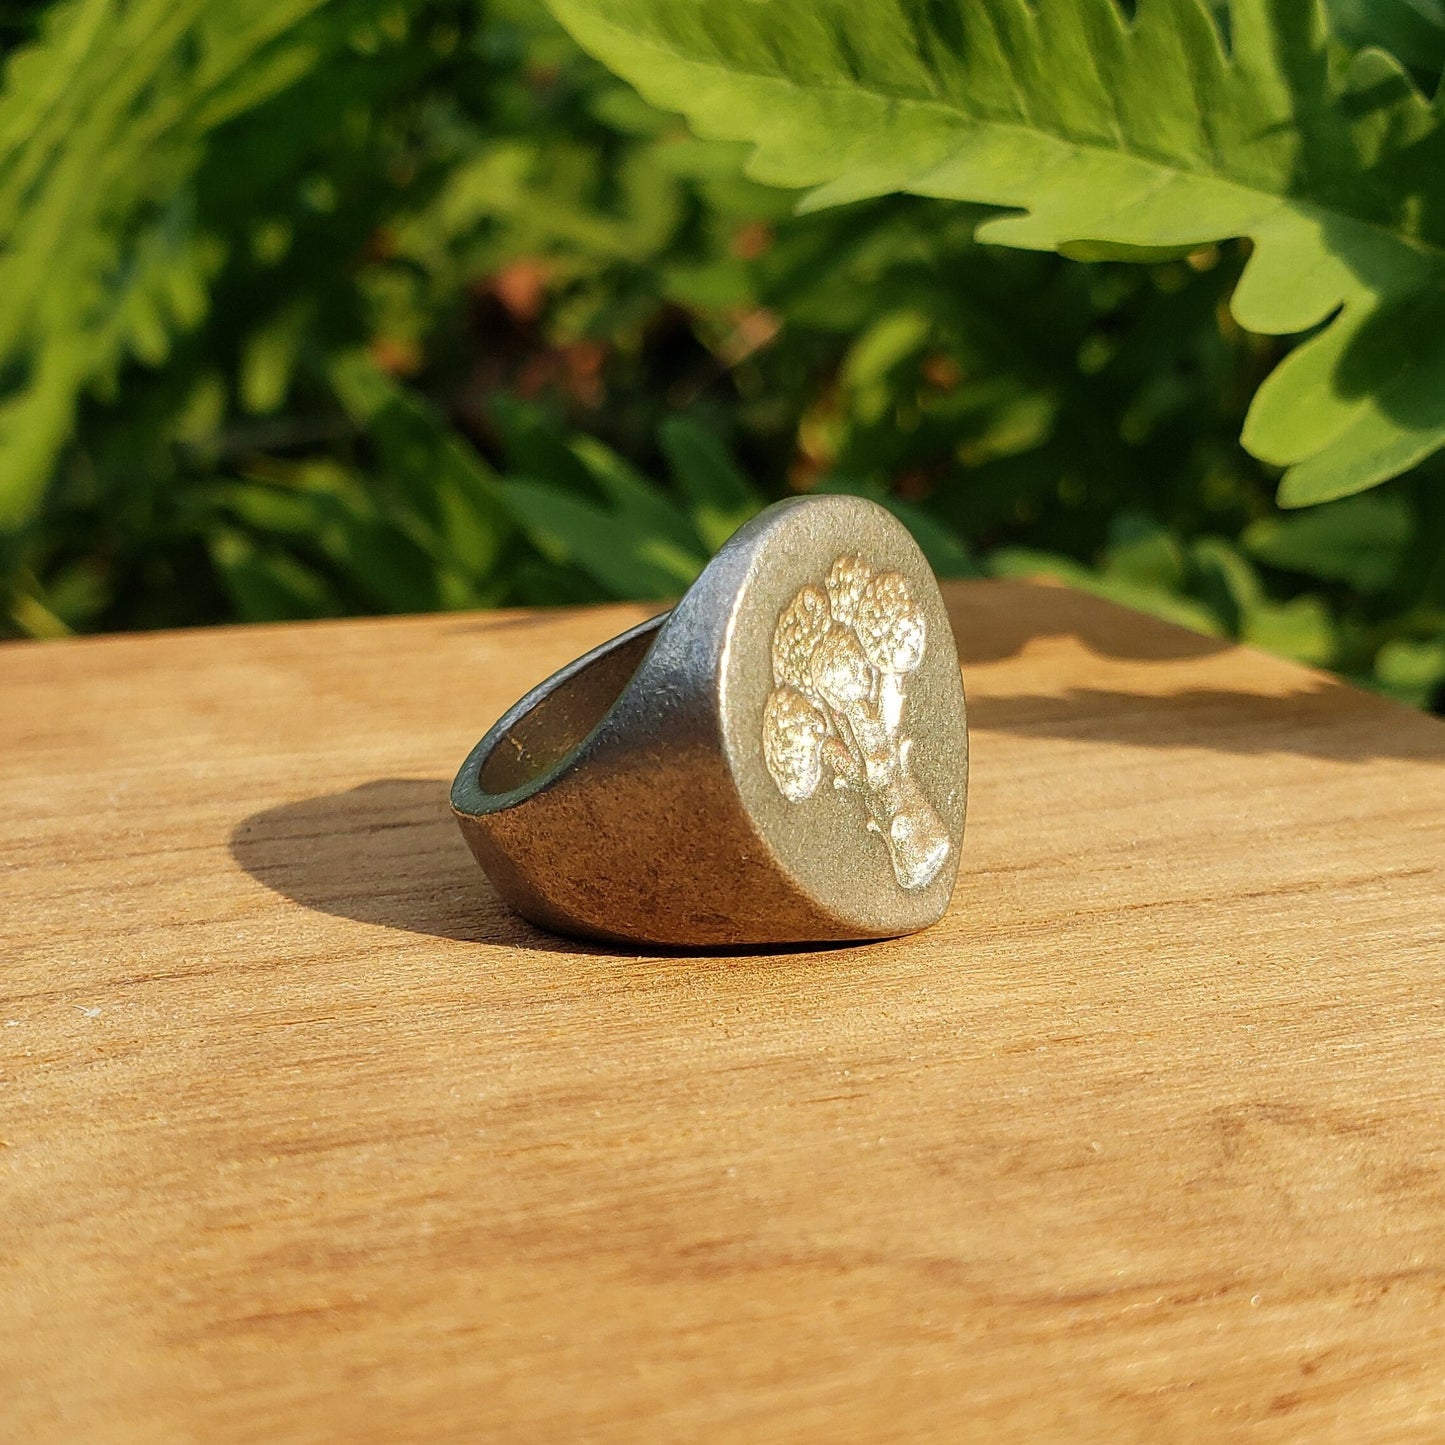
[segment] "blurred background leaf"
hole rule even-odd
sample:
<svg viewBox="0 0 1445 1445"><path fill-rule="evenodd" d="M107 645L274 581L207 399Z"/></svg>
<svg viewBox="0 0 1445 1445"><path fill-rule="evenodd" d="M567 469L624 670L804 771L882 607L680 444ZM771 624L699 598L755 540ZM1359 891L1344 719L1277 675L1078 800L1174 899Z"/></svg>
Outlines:
<svg viewBox="0 0 1445 1445"><path fill-rule="evenodd" d="M1228 310L1247 252L1233 242L1169 260L1080 262L977 243L978 208L894 195L800 217L793 195L745 179L740 146L699 140L584 55L533 0L248 0L65 0L6 9L0 33L0 617L11 636L676 594L738 523L775 498L820 488L875 496L910 525L941 575L1050 576L1215 635L1243 638L1428 706L1445 707L1445 498L1438 460L1365 495L1287 514L1274 504L1277 475L1237 442L1250 397L1291 343L1241 332ZM1337 4L1351 43L1392 44L1417 76L1440 75L1436 0Z"/></svg>

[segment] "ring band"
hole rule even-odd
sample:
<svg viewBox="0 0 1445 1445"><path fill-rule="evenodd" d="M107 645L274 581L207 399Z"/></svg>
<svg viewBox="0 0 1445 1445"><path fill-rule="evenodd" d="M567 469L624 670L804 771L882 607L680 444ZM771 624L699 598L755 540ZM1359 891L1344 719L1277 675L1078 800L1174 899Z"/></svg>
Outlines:
<svg viewBox="0 0 1445 1445"><path fill-rule="evenodd" d="M509 709L472 750L454 781L450 803L469 846L502 897L528 920L553 931L596 939L680 946L739 946L897 936L928 926L945 912L957 874L967 792L967 727L956 647L934 575L910 534L882 506L851 496L817 496L776 503L737 531L672 611L628 630L562 668Z"/></svg>

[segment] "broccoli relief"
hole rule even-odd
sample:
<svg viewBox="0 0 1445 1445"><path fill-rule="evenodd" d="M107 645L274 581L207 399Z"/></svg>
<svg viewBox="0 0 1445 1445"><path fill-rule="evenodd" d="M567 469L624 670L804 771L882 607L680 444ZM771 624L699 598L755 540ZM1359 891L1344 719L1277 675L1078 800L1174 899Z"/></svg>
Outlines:
<svg viewBox="0 0 1445 1445"><path fill-rule="evenodd" d="M922 662L927 639L925 619L902 574L875 571L859 556L841 556L833 563L823 587L805 584L782 611L774 634L772 656L774 688L767 701L763 723L763 752L768 769L782 796L794 802L812 797L829 773L836 790L860 792L866 811L866 828L885 842L898 883L909 890L931 883L949 854L950 840L943 822L910 774L911 740L902 730L908 680Z"/></svg>

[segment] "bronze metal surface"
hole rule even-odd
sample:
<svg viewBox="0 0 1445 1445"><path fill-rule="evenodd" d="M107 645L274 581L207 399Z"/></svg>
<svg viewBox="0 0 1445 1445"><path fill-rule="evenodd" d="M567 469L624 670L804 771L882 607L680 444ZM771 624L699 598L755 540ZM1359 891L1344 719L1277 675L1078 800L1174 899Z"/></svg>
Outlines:
<svg viewBox="0 0 1445 1445"><path fill-rule="evenodd" d="M817 496L778 503L738 530L671 612L625 632L555 673L504 714L469 755L452 786L452 809L477 860L510 905L541 927L586 937L687 946L719 946L886 937L916 931L939 919L949 903L959 864L967 789L967 729L956 647L932 571L908 532L882 507L854 496Z"/></svg>

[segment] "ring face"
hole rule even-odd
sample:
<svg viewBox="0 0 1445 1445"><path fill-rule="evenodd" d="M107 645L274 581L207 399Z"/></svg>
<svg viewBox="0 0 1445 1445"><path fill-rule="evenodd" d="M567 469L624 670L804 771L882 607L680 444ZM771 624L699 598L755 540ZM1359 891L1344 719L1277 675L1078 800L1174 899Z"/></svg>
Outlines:
<svg viewBox="0 0 1445 1445"><path fill-rule="evenodd" d="M531 920L554 930L611 939L704 947L887 937L923 929L946 911L958 869L967 790L968 737L957 652L938 585L907 529L876 504L850 496L817 496L778 503L748 523L723 547L670 614L633 629L565 667L509 710L473 750L452 787L452 806L473 853L506 899Z"/></svg>
<svg viewBox="0 0 1445 1445"><path fill-rule="evenodd" d="M957 651L937 582L912 536L885 510L858 498L820 497L798 502L770 546L760 554L737 604L724 664L720 700L729 758L744 806L785 872L832 913L849 919L858 932L882 935L915 931L942 916L956 879L966 806L968 737Z"/></svg>
<svg viewBox="0 0 1445 1445"><path fill-rule="evenodd" d="M928 624L903 573L877 570L859 555L844 555L835 559L822 586L805 584L783 610L772 637L773 688L763 714L763 748L768 770L782 795L795 803L811 798L829 778L838 791L862 794L867 830L886 844L898 885L911 890L924 887L936 877L951 851L951 841L941 818L911 775L912 738L904 729L908 685L927 652Z"/></svg>

